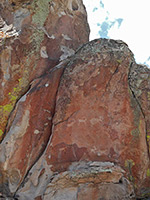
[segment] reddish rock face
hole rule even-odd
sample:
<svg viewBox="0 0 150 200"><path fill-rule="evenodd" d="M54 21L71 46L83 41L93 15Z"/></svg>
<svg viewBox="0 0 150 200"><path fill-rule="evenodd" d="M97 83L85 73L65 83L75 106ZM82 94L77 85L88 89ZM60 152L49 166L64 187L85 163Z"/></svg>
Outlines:
<svg viewBox="0 0 150 200"><path fill-rule="evenodd" d="M57 68L49 74L45 75L41 78L37 79L32 83L31 87L27 93L17 102L16 107L9 119L7 128L7 132L6 136L2 142L1 147L1 165L9 178L10 188L12 192L16 189L23 179L28 172L28 171L41 155L45 149L46 146L50 138L52 127L52 120L55 110L55 104L57 91L61 76L64 68L64 63ZM5 159L3 160L4 155Z"/></svg>
<svg viewBox="0 0 150 200"><path fill-rule="evenodd" d="M0 127L0 138L3 134L7 123L8 117L16 102L28 89L30 82L34 79L42 75L52 68L62 60L73 53L79 46L88 41L89 35L89 29L86 17L86 12L81 0L73 1L67 0L63 1L57 0L52 1L50 0L41 0L35 1L21 0L5 1L3 0L0 2L1 16L8 26L12 23L18 33L18 36L13 36L9 38L5 38L1 40L0 45L1 56L0 57ZM10 32L10 30L6 29Z"/></svg>
<svg viewBox="0 0 150 200"><path fill-rule="evenodd" d="M146 138L148 149L148 155L150 152L150 86L150 71L146 66L142 65L138 65L134 63L133 63L131 67L129 81L130 87L134 96L135 96L143 114L145 120ZM147 177L145 181L144 182L147 187L147 189L142 189L146 194L149 193L150 179L150 164L149 167L147 170Z"/></svg>
<svg viewBox="0 0 150 200"><path fill-rule="evenodd" d="M128 84L128 75L130 66L133 61L132 55L125 44L121 44L114 41L98 40L86 46L82 50L78 52L74 58L73 64L66 69L63 75L58 92L56 104L56 109L53 121L53 137L51 143L48 148L46 154L48 163L53 165L52 170L57 171L66 170L66 167L69 166L70 162L84 160L111 161L117 163L127 170L130 176L134 176L134 181L138 184L144 179L148 165L148 157L146 137L146 123L141 109L137 101L133 95ZM122 48L122 52L118 50ZM48 159L49 154L51 159Z"/></svg>
<svg viewBox="0 0 150 200"><path fill-rule="evenodd" d="M2 0L0 4L1 16L0 20L1 26L0 31L5 29L3 38L0 38L0 82L1 86L0 93L0 137L3 136L0 146L0 197L22 200L44 200L51 199L76 200L101 199L110 200L135 199L135 195L140 199L148 196L150 185L150 164L149 159L150 143L150 94L150 70L145 66L137 65L134 60L133 55L126 44L120 41L102 39L93 41L84 45L75 52L78 47L88 41L89 29L86 18L86 12L81 0L34 0L30 1L26 0Z"/></svg>
<svg viewBox="0 0 150 200"><path fill-rule="evenodd" d="M1 144L1 154L0 158L1 164L1 173L0 186L3 195L9 194L11 196L15 194L16 198L25 199L58 199L64 197L64 199L76 199L80 200L85 198L106 199L121 199L125 198L129 199L134 198L134 193L141 195L141 191L146 190L149 186L149 154L147 138L148 111L145 109L149 99L140 102L134 93L134 84L137 79L133 76L135 62L132 53L128 48L126 44L120 41L101 39L90 42L85 45L76 52L76 54L62 62L47 74L33 81L28 91L18 102L8 121L6 136ZM149 70L145 67L143 70L148 80L149 74ZM145 95L148 90L144 90L140 95ZM147 82L145 82L145 87L148 87Z"/></svg>

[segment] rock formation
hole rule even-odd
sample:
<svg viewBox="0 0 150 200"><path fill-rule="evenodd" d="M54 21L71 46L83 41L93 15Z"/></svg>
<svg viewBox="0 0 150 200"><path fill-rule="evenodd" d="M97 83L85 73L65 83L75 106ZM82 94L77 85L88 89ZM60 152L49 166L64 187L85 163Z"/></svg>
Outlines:
<svg viewBox="0 0 150 200"><path fill-rule="evenodd" d="M17 100L28 90L30 82L46 73L50 69L52 68L62 60L74 53L79 46L88 41L89 35L89 28L86 19L86 12L81 0L62 0L53 1L49 0L8 0L10 1L2 0L0 3L0 14L7 27L13 25L19 35L18 37L12 37L6 40L6 36L1 37L0 48L1 54L0 83L1 87L0 94L0 135L2 136L5 131L5 127L10 113L13 109Z"/></svg>
<svg viewBox="0 0 150 200"><path fill-rule="evenodd" d="M150 118L150 70L145 66L136 64L133 54L125 43L119 40L98 39L88 43L89 29L86 17L86 12L81 0L12 0L7 1L2 0L0 4L1 18L4 24L11 27L15 34L8 38L2 36L0 46L1 53L0 58L0 82L1 86L0 93L0 132L1 136L0 153L0 199L33 200L97 200L101 199L108 200L117 200L140 199L150 197Z"/></svg>

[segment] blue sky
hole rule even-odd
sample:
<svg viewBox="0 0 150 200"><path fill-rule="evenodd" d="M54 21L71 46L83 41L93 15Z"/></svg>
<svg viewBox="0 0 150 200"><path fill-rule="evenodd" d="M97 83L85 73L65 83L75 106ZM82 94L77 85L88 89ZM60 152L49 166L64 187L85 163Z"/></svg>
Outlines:
<svg viewBox="0 0 150 200"><path fill-rule="evenodd" d="M91 29L90 40L97 38L105 38L120 39L127 43L134 54L136 59L137 63L145 64L150 67L150 30L149 26L150 14L150 0L91 0L83 0L87 10L88 14L88 19Z"/></svg>

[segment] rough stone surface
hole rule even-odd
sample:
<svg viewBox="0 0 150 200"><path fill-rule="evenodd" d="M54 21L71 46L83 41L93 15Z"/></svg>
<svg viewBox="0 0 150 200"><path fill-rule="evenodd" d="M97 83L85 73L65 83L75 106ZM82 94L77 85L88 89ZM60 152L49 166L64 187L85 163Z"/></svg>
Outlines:
<svg viewBox="0 0 150 200"><path fill-rule="evenodd" d="M4 196L8 196L23 200L42 199L76 199L80 200L89 199L134 199L136 195L147 195L149 191L149 140L147 128L149 121L149 111L145 109L149 102L148 96L144 99L137 94L144 95L148 93L149 75L149 69L145 67L140 66L143 71L144 76L140 72L139 76L135 73L138 69L131 52L126 44L120 41L101 39L86 44L77 51L74 55L60 63L46 74L34 80L31 84L27 92L19 100L9 118L6 130L6 134L0 146L1 150L0 163L1 161L1 168L0 191ZM139 80L142 85L141 77L144 77L144 86L141 90L137 83ZM134 89L137 85L138 90Z"/></svg>
<svg viewBox="0 0 150 200"><path fill-rule="evenodd" d="M0 146L0 199L31 200L103 200L115 200L146 199L150 198L150 122L150 70L145 66L136 64L132 53L124 42L117 40L98 39L87 43L74 52L80 45L88 41L89 30L86 19L86 12L81 0L39 0L7 0L0 1L1 21L0 31L7 29L5 33L15 30L15 34L10 37L0 38L0 76L1 80L0 99L0 133L3 137Z"/></svg>
<svg viewBox="0 0 150 200"><path fill-rule="evenodd" d="M130 89L128 82L128 75L133 58L131 53L126 45L116 41L98 40L86 45L78 52L74 58L73 64L66 68L63 75L58 92L56 103L56 109L53 121L53 137L47 151L47 159L50 151L50 159L46 160L53 165L53 171L58 171L65 170L69 162L84 160L112 161L119 164L128 170L129 176L134 177L136 183L140 184L144 177L149 163L146 138L146 123L141 109L137 101L134 97Z"/></svg>
<svg viewBox="0 0 150 200"><path fill-rule="evenodd" d="M74 52L79 46L88 41L89 33L89 29L86 18L86 12L81 0L16 0L1 0L0 5L0 15L7 25L13 25L17 31L19 35L15 37L0 39L0 89L0 138L5 131L5 129L9 115L18 99L28 90L29 84L32 80L39 77L55 66L61 60L74 53Z"/></svg>
<svg viewBox="0 0 150 200"><path fill-rule="evenodd" d="M148 146L147 150L149 155L150 155L150 71L148 67L144 65L139 65L135 63L134 62L131 66L130 71L129 82L132 92L138 103L143 114L145 120L146 138L147 146ZM149 166L147 170L147 177L145 181L144 181L146 188L142 188L142 193L146 196L150 196L150 163Z"/></svg>
<svg viewBox="0 0 150 200"><path fill-rule="evenodd" d="M123 169L122 171L120 167L115 167L113 163L90 162L85 164L81 162L79 166L78 165L78 164L70 168L70 171L64 172L57 175L55 177L48 186L44 194L44 198L45 200L50 198L50 199L54 200L55 199L66 199L74 200L72 199L84 200L97 199L97 200L101 198L108 199L125 199L130 197L134 197L134 193L132 185L124 178L122 178L123 174Z"/></svg>
<svg viewBox="0 0 150 200"><path fill-rule="evenodd" d="M9 176L9 186L11 192L15 192L18 187L22 181L28 171L44 151L51 134L52 124L52 119L54 114L55 108L55 100L59 83L63 70L63 64L62 67L48 74L41 78L37 79L33 82L29 91L17 102L16 107L9 119L8 123L7 132L6 136L2 142L1 157L1 167L3 162L3 168L6 172L8 178ZM3 187L1 185L1 190Z"/></svg>
<svg viewBox="0 0 150 200"><path fill-rule="evenodd" d="M124 176L125 171L113 163L107 162L87 162L81 161L83 162L75 162L71 164L67 171L59 173L54 174L51 178L50 182L47 186L45 191L43 195L40 195L40 191L38 187L37 180L36 182L28 181L23 188L18 191L19 199L34 199L37 194L44 200L49 199L61 199L65 200L69 199L72 200L76 199L80 200L85 199L100 199L101 197L102 188L105 188L103 195L107 195L105 193L106 190L110 190L114 191L110 193L111 198L106 198L109 199L116 196L116 192L117 190L119 199L130 199L134 198L134 192L132 184L127 180ZM32 174L30 180L32 180L35 175L34 173L39 173L39 166L37 171L31 170ZM44 185L47 179L44 180L44 175L43 173L39 180ZM35 193L32 192L34 189ZM47 175L48 178L48 172Z"/></svg>

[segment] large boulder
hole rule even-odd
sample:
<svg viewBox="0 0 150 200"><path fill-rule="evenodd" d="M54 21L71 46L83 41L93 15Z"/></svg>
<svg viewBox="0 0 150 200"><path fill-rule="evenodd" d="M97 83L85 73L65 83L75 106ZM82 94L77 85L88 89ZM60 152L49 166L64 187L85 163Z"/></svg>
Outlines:
<svg viewBox="0 0 150 200"><path fill-rule="evenodd" d="M121 41L102 39L98 39L90 42L82 46L75 54L61 62L46 74L33 81L27 92L18 101L14 110L11 114L9 118L6 130L6 135L1 143L0 170L1 168L0 186L2 195L16 198L20 200L40 199L44 200L49 199L75 200L102 199L110 200L114 199L134 199L137 194L140 199L141 195L148 195L150 186L149 179L150 174L149 165L149 137L147 129L149 121L149 111L146 109L149 104L149 82L150 70L145 66L139 66L135 62L133 54L125 43ZM138 66L143 74L138 73Z"/></svg>

